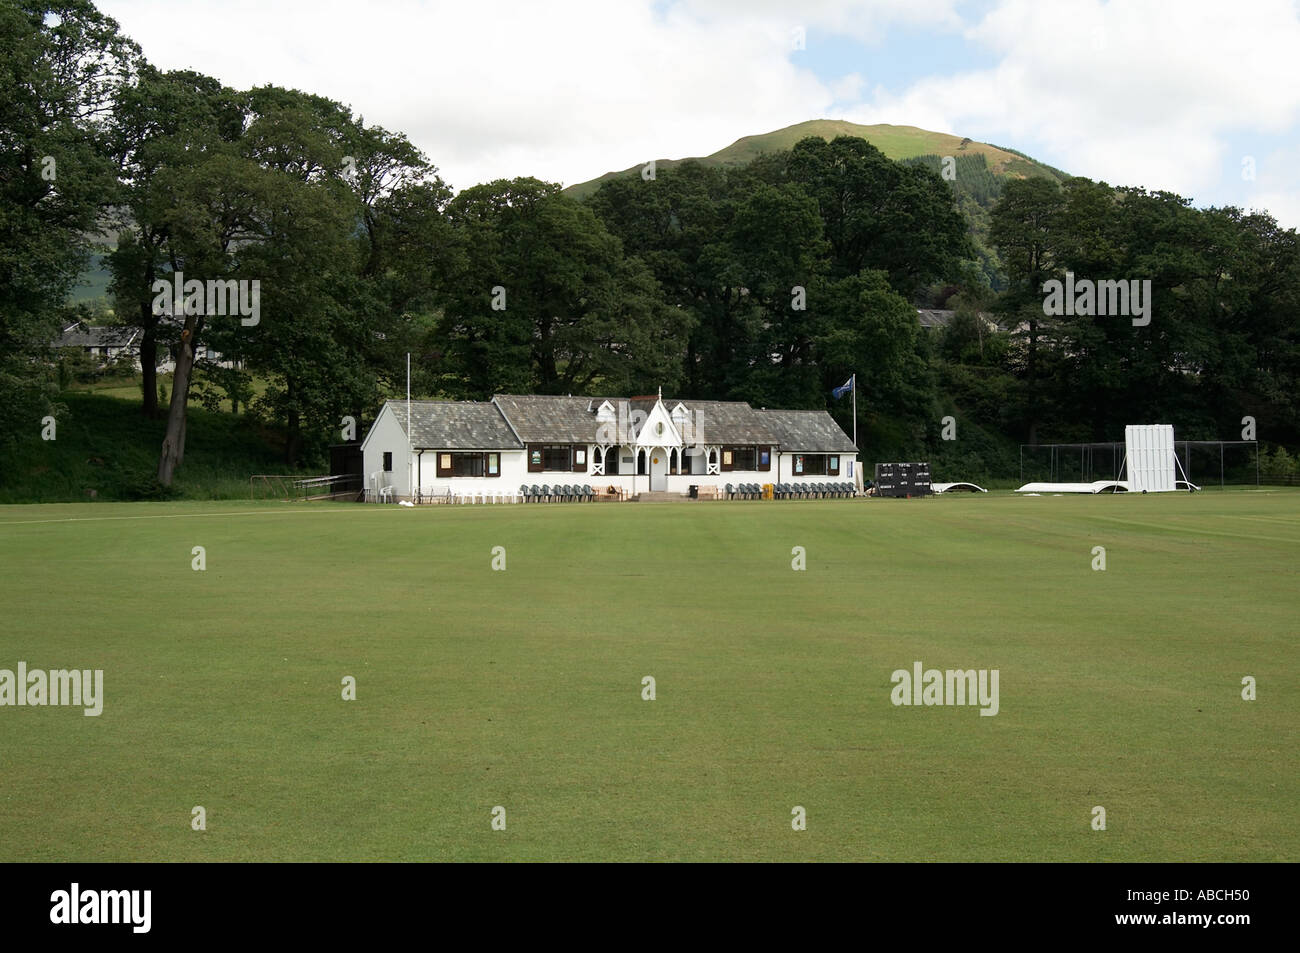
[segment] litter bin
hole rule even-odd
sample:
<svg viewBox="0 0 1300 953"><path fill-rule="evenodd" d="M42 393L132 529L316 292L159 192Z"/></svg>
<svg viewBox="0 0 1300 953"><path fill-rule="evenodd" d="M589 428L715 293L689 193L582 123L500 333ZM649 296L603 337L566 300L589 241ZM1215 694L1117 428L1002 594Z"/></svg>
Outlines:
<svg viewBox="0 0 1300 953"><path fill-rule="evenodd" d="M699 485L689 485L689 499L698 499L698 495Z"/></svg>
<svg viewBox="0 0 1300 953"><path fill-rule="evenodd" d="M762 498L765 500L774 500L774 484L764 484L762 487Z"/></svg>

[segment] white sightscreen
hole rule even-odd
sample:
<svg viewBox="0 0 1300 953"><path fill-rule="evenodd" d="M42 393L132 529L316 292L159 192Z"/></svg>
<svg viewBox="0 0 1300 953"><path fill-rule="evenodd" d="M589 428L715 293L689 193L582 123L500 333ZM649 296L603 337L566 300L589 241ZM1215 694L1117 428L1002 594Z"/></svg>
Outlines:
<svg viewBox="0 0 1300 953"><path fill-rule="evenodd" d="M1175 490L1175 463L1174 434L1172 425L1127 425L1125 432L1128 479L1131 492L1162 492Z"/></svg>

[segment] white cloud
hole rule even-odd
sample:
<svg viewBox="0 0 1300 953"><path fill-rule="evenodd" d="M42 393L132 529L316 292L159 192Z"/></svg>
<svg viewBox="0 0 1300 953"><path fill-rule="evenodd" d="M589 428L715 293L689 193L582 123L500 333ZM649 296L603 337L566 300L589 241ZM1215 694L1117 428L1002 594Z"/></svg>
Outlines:
<svg viewBox="0 0 1300 953"><path fill-rule="evenodd" d="M1004 0L966 33L969 42L981 44L999 58L996 66L949 77L924 79L896 97L877 89L871 103L847 112L847 118L865 122L904 122L1015 146L1076 174L1119 184L1165 189L1198 198L1239 173L1238 157L1229 153L1231 138L1243 131L1277 135L1300 121L1300 73L1295 52L1300 46L1300 17L1294 4L1280 0L1226 4L1219 0L1183 0L1175 6L1160 0L1137 0L1103 5L1095 0L1067 0L1047 5L1030 0Z"/></svg>
<svg viewBox="0 0 1300 953"><path fill-rule="evenodd" d="M1256 160L1254 189L1243 189L1244 196L1238 204L1245 208L1267 210L1285 227L1300 227L1300 144L1290 148L1278 149Z"/></svg>
<svg viewBox="0 0 1300 953"><path fill-rule="evenodd" d="M295 87L344 101L369 122L408 133L457 189L489 178L528 175L573 183L647 158L707 154L740 137L802 121L828 111L835 94L807 70L790 63L789 19L724 15L726 10L683 4L656 13L651 3L572 0L535 4L489 0L472 3L329 0L268 4L251 0L221 0L181 5L160 0L102 0L102 6L161 68L194 68L241 89L263 82Z"/></svg>
<svg viewBox="0 0 1300 953"><path fill-rule="evenodd" d="M891 26L956 30L963 27L963 21L957 10L959 0L931 0L927 3L916 0L802 0L797 4L786 0L676 0L675 8L689 12L693 18L720 27L741 20L779 24L787 28L798 26L815 27L829 33L852 38L869 45L881 42Z"/></svg>
<svg viewBox="0 0 1300 953"><path fill-rule="evenodd" d="M492 178L526 175L570 183L653 158L708 154L739 138L822 116L913 125L1013 146L1075 173L1106 181L1173 190L1198 199L1237 200L1241 194L1237 137L1264 137L1269 148L1300 119L1300 18L1291 0L1133 0L1103 4L1095 0L997 0L976 24L962 24L960 0L804 0L552 0L544 5L502 0L318 0L98 0L161 68L194 68L241 89L264 82L299 88L347 102L369 122L407 133L457 189ZM869 46L896 39L889 27L900 27L931 75L895 94L844 65L842 74L819 79L805 64L819 62L814 34L847 37ZM994 65L950 76L944 59L926 60L925 33L957 33L992 57ZM1295 208L1292 182L1261 183L1249 193ZM810 36L810 49L792 57L791 31L802 26Z"/></svg>
<svg viewBox="0 0 1300 953"><path fill-rule="evenodd" d="M857 101L860 97L865 83L863 77L858 73L854 72L846 75L832 83L829 89L836 102L846 102Z"/></svg>

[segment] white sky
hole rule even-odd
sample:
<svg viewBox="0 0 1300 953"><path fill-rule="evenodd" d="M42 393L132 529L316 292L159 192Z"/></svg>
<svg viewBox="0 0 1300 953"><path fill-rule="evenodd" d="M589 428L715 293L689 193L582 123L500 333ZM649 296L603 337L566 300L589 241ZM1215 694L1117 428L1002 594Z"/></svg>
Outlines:
<svg viewBox="0 0 1300 953"><path fill-rule="evenodd" d="M1296 0L915 0L803 0L548 0L538 3L491 0L99 0L160 68L193 68L241 89L268 82L325 95L348 104L369 123L404 132L425 151L455 189L495 178L529 175L570 184L653 158L709 154L739 138L817 117L916 125L1018 149L1069 172L1118 184L1168 189L1204 203L1266 207L1287 226L1300 226L1300 15ZM1254 158L1256 179L1242 178L1245 156ZM804 51L791 40L797 28L806 36Z"/></svg>

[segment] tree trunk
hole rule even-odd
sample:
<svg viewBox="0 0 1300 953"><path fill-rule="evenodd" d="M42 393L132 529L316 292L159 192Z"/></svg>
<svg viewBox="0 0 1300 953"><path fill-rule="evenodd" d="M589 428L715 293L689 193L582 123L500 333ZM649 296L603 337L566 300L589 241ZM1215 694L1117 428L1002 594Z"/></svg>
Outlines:
<svg viewBox="0 0 1300 953"><path fill-rule="evenodd" d="M1040 408L1038 386L1038 322L1031 318L1028 323L1029 327L1026 372L1027 395L1026 410L1028 425L1029 442L1033 445L1037 443Z"/></svg>
<svg viewBox="0 0 1300 953"><path fill-rule="evenodd" d="M299 411L296 404L296 388L292 379L286 379L285 390L288 401L288 407L286 416L287 430L285 448L285 462L290 469L296 467L301 445L301 423Z"/></svg>
<svg viewBox="0 0 1300 953"><path fill-rule="evenodd" d="M157 381L157 338L158 316L153 313L152 302L147 299L139 303L140 325L143 331L141 342L140 359L142 374L142 412L148 419L155 419L159 416ZM145 277L145 288L152 289L155 273L154 267L151 260L147 267Z"/></svg>
<svg viewBox="0 0 1300 953"><path fill-rule="evenodd" d="M300 423L298 411L290 409L287 416L287 431L285 449L285 461L287 466L292 469L297 465L301 445L300 430Z"/></svg>
<svg viewBox="0 0 1300 953"><path fill-rule="evenodd" d="M157 476L158 482L164 486L171 486L175 469L183 461L186 430L186 414L188 395L194 361L195 341L201 322L198 316L187 317L186 325L182 333L173 382L166 431L160 454Z"/></svg>
<svg viewBox="0 0 1300 953"><path fill-rule="evenodd" d="M156 327L145 323L140 350L140 360L142 371L142 414L151 419L158 417L157 364L157 346Z"/></svg>

